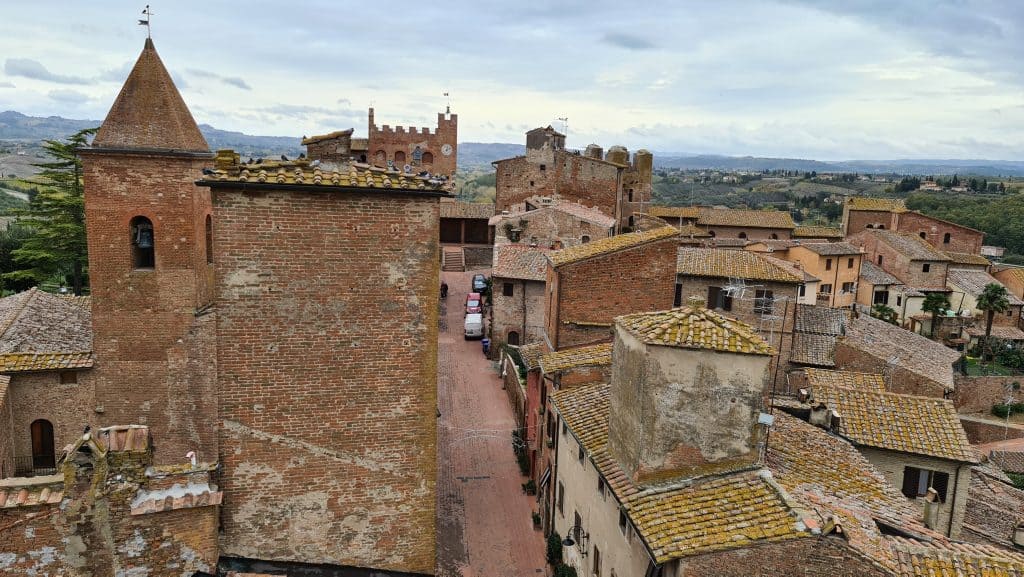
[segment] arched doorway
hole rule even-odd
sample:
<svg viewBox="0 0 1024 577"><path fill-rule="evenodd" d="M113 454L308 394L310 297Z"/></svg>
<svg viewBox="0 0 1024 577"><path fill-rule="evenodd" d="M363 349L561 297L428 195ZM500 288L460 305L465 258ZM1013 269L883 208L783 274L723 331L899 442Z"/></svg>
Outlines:
<svg viewBox="0 0 1024 577"><path fill-rule="evenodd" d="M507 345L519 346L519 336L518 332L514 331L509 331L507 338Z"/></svg>
<svg viewBox="0 0 1024 577"><path fill-rule="evenodd" d="M31 430L33 465L33 469L37 470L44 469L51 469L55 468L55 451L54 444L53 427L51 423L44 419L39 419L32 422L30 426Z"/></svg>

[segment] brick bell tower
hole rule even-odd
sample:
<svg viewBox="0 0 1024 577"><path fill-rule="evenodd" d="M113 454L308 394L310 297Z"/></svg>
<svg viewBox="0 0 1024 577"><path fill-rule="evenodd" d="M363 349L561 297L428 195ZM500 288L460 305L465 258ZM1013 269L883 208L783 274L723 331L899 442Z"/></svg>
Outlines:
<svg viewBox="0 0 1024 577"><path fill-rule="evenodd" d="M210 190L193 185L212 157L208 145L149 39L90 147L82 150L96 368L93 372L96 420L103 425L143 424L151 427L156 464L181 462L188 451L196 451L200 461L217 461L216 430L217 420L215 326L212 310L213 258Z"/></svg>

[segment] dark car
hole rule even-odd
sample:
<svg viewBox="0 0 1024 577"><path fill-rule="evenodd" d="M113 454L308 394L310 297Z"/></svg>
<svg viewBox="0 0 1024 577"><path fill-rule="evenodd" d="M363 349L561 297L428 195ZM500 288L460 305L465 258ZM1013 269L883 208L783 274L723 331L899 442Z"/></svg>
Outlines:
<svg viewBox="0 0 1024 577"><path fill-rule="evenodd" d="M486 279L485 275L481 274L475 274L472 279L472 287L474 292L483 292L486 288Z"/></svg>

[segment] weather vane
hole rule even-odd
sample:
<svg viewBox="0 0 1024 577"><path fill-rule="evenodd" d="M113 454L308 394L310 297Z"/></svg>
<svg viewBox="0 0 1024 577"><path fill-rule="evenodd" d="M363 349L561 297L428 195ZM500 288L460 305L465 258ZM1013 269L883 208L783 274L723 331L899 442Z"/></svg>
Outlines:
<svg viewBox="0 0 1024 577"><path fill-rule="evenodd" d="M443 95L447 100L446 112L450 114L450 107L451 101L449 92L444 92Z"/></svg>
<svg viewBox="0 0 1024 577"><path fill-rule="evenodd" d="M138 22L139 25L143 25L147 27L147 37L151 39L151 33L150 20L152 13L150 9L150 5L146 5L146 6L142 13L145 17L144 19L139 19Z"/></svg>

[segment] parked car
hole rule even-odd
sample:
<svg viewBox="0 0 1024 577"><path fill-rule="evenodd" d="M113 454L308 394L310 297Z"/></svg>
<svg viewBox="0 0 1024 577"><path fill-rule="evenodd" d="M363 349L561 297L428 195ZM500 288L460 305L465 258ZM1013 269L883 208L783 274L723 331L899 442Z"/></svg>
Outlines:
<svg viewBox="0 0 1024 577"><path fill-rule="evenodd" d="M482 274L475 274L472 279L472 287L473 291L478 293L483 292L486 288L486 276Z"/></svg>
<svg viewBox="0 0 1024 577"><path fill-rule="evenodd" d="M466 304L466 314L482 313L481 295L475 292L467 293Z"/></svg>
<svg viewBox="0 0 1024 577"><path fill-rule="evenodd" d="M467 314L464 323L464 337L466 340L482 338L484 333L483 318L482 314L478 313L471 314Z"/></svg>

